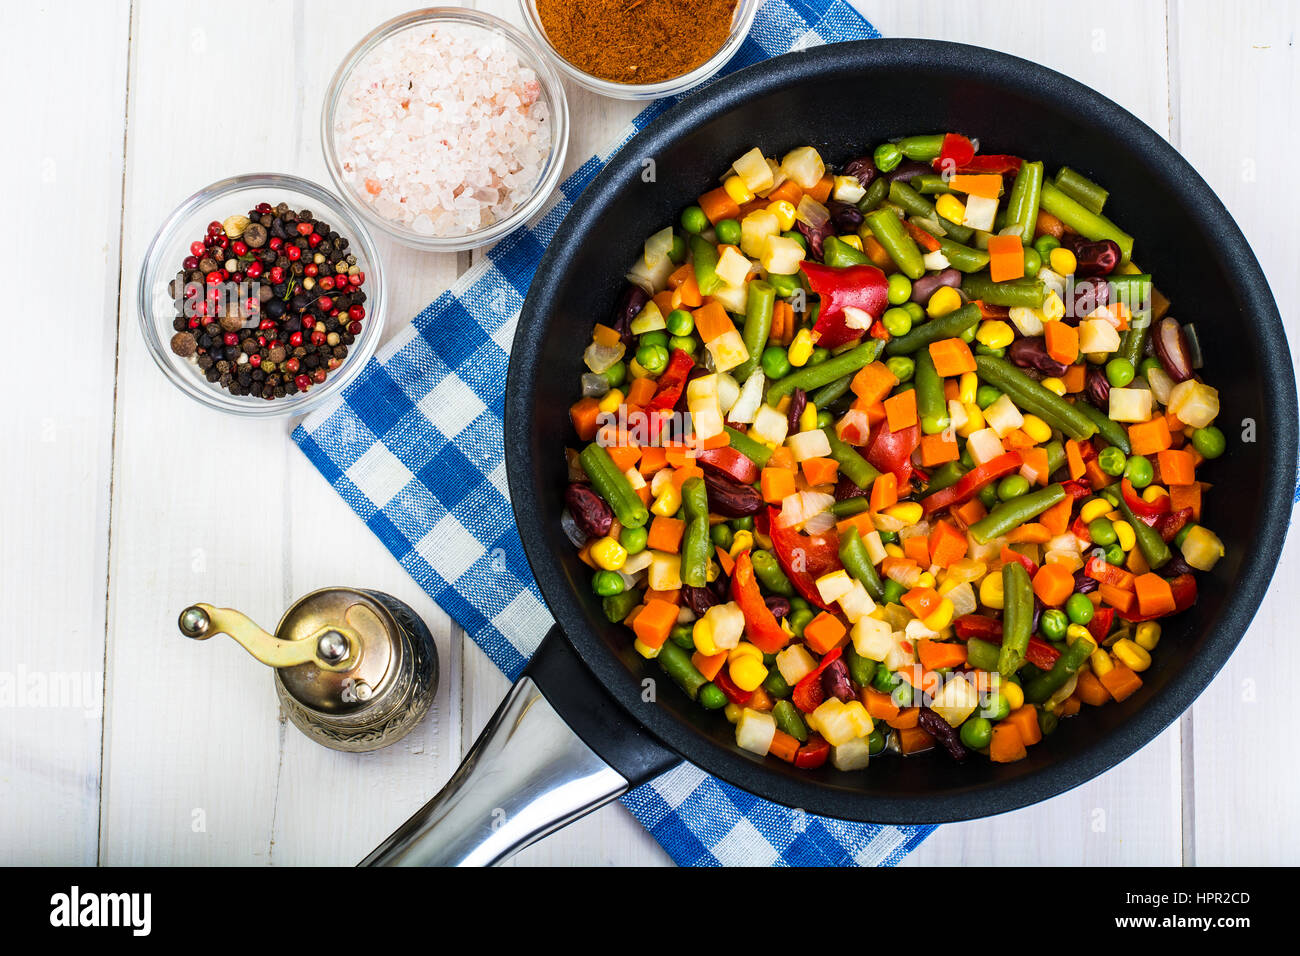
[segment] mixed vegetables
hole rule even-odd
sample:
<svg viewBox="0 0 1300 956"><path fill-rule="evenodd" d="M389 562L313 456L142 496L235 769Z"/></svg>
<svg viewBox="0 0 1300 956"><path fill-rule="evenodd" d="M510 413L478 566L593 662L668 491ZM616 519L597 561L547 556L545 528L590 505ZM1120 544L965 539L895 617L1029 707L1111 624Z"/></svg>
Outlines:
<svg viewBox="0 0 1300 956"><path fill-rule="evenodd" d="M1195 330L1168 315L1169 303L1132 259L1134 240L1103 213L1108 192L1069 167L1048 179L1042 162L979 153L976 142L951 132L891 141L831 172L811 145L789 151L779 162L753 148L672 225L648 238L610 321L596 325L583 357L582 395L569 412L582 447L570 450L564 529L588 565L606 617L629 626L637 653L656 661L689 697L733 722L738 746L806 768L860 769L885 749L911 755L938 746L959 760L976 751L999 763L1019 760L1066 716L1133 695L1161 636L1160 620L1195 603L1197 570L1210 570L1225 552L1221 540L1202 524L1201 463L1225 453L1217 390L1200 380L1201 354Z"/></svg>

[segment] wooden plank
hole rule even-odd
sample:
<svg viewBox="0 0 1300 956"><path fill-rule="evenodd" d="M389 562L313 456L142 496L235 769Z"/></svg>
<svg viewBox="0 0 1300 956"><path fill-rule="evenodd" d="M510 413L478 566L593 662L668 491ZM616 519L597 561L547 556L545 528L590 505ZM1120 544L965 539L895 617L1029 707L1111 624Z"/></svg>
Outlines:
<svg viewBox="0 0 1300 956"><path fill-rule="evenodd" d="M1286 3L1244 5L1225 17L1221 6L1202 2L1171 4L1172 70L1178 93L1174 103L1175 143L1218 194L1242 228L1267 275L1293 342L1300 325L1294 304L1300 297L1300 282L1295 267L1300 251L1292 220L1294 159L1299 143L1300 110L1293 95L1300 83L1300 56L1295 47L1300 8ZM1194 772L1193 825L1196 865L1276 865L1293 863L1300 852L1300 833L1287 824L1300 797L1300 741L1293 732L1294 710L1290 680L1300 666L1300 648L1294 640L1294 596L1300 589L1300 561L1293 546L1284 552L1266 599L1238 650L1195 706L1191 751ZM1288 483L1290 474L1278 474L1273 480ZM1231 442L1239 437L1224 423Z"/></svg>
<svg viewBox="0 0 1300 956"><path fill-rule="evenodd" d="M46 335L75 323L76 331L54 363L37 360L7 363L6 490L0 509L0 605L6 609L7 652L0 666L0 785L5 797L0 823L0 864L93 865L97 847L109 518L123 160L122 122L125 111L129 24L129 3L82 4L59 2L6 9L0 59L5 88L16 92L7 103L6 127L16 132L7 161L5 214L10 223L28 226L0 234L0 257L23 281L24 295L13 303L27 326Z"/></svg>

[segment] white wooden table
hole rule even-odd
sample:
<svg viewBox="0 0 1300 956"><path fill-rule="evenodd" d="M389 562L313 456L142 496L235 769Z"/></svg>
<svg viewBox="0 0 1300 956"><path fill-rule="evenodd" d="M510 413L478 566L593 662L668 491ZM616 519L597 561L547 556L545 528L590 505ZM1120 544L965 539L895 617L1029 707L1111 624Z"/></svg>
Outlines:
<svg viewBox="0 0 1300 956"><path fill-rule="evenodd" d="M4 322L24 350L5 372L5 469L0 511L0 675L61 689L58 701L29 694L0 715L0 862L107 864L354 863L446 780L506 689L506 680L407 576L287 439L288 425L230 420L182 398L153 366L138 330L133 296L143 250L162 217L198 186L241 171L289 171L326 183L317 131L324 85L348 47L367 29L410 6L409 1L48 2L7 7L1 62L7 95L6 211L0 261L14 281ZM1254 245L1294 334L1299 294L1294 156L1300 148L1300 57L1294 45L1300 6L1287 0L1224 7L1208 2L859 2L884 35L939 37L994 47L1058 68L1116 99L1172 141L1220 193ZM1276 574L1272 593L1233 660L1187 716L1128 762L1077 790L1020 813L941 828L910 858L913 864L1293 864L1300 855L1300 831L1284 824L1300 796L1292 685L1300 654L1293 630L1300 571L1294 541ZM444 671L435 711L418 731L387 753L340 755L313 745L279 717L269 673L228 640L194 646L175 632L177 610L196 599L236 606L271 624L296 595L337 582L381 587L414 605L436 633ZM670 860L625 810L615 804L520 854L518 864L666 864ZM472 264L470 256L417 254L380 239L389 271L389 335ZM636 109L571 86L571 166L595 151ZM265 107L197 93L218 77L265 76ZM243 493L253 507L222 515L194 505L214 486ZM480 0L474 5L519 20L515 0ZM55 336L72 350L51 356Z"/></svg>

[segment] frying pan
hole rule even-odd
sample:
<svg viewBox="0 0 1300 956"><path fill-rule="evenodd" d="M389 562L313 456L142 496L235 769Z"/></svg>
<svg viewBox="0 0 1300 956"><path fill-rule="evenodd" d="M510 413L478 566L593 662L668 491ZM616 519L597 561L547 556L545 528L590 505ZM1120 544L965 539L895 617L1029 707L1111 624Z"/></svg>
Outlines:
<svg viewBox="0 0 1300 956"><path fill-rule="evenodd" d="M794 52L742 70L676 105L622 149L587 189L562 225L537 269L518 326L509 367L504 434L511 497L525 551L556 625L450 784L364 861L373 864L495 864L528 843L685 759L716 776L774 802L848 820L912 824L954 821L1001 813L1048 798L1094 777L1136 752L1183 712L1224 664L1258 608L1282 548L1290 512L1297 443L1296 393L1289 353L1277 308L1254 254L1215 193L1169 144L1120 106L1063 75L1018 58L975 47L923 40L870 40ZM1110 188L1107 212L1135 236L1137 259L1173 300L1172 315L1195 322L1207 360L1206 379L1219 388L1231 452L1205 467L1212 484L1203 520L1222 535L1228 552L1210 574L1202 574L1195 608L1166 622L1160 649L1139 693L1120 704L1085 710L1015 764L951 760L940 750L905 758L880 759L861 772L805 771L737 749L730 723L702 710L634 650L626 628L605 621L583 565L559 527L567 474L563 447L574 442L567 416L592 323L610 315L626 266L638 258L644 238L671 221L739 155L758 144L770 155L810 142L831 162L844 162L886 137L953 129L979 136L982 152L1009 152L1079 169ZM654 182L642 178L646 159L654 159ZM1238 440L1253 425L1254 441Z"/></svg>

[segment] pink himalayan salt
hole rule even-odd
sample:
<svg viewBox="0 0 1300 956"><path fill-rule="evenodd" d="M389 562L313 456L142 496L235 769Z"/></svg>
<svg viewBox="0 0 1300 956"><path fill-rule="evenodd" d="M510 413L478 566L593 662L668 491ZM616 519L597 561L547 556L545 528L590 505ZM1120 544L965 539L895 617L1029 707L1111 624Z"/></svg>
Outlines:
<svg viewBox="0 0 1300 956"><path fill-rule="evenodd" d="M384 40L354 67L342 88L333 126L336 152L346 180L356 195L382 217L426 236L451 237L477 231L507 216L534 191L551 148L548 111L536 73L524 64L502 36L464 23L415 27Z"/></svg>

